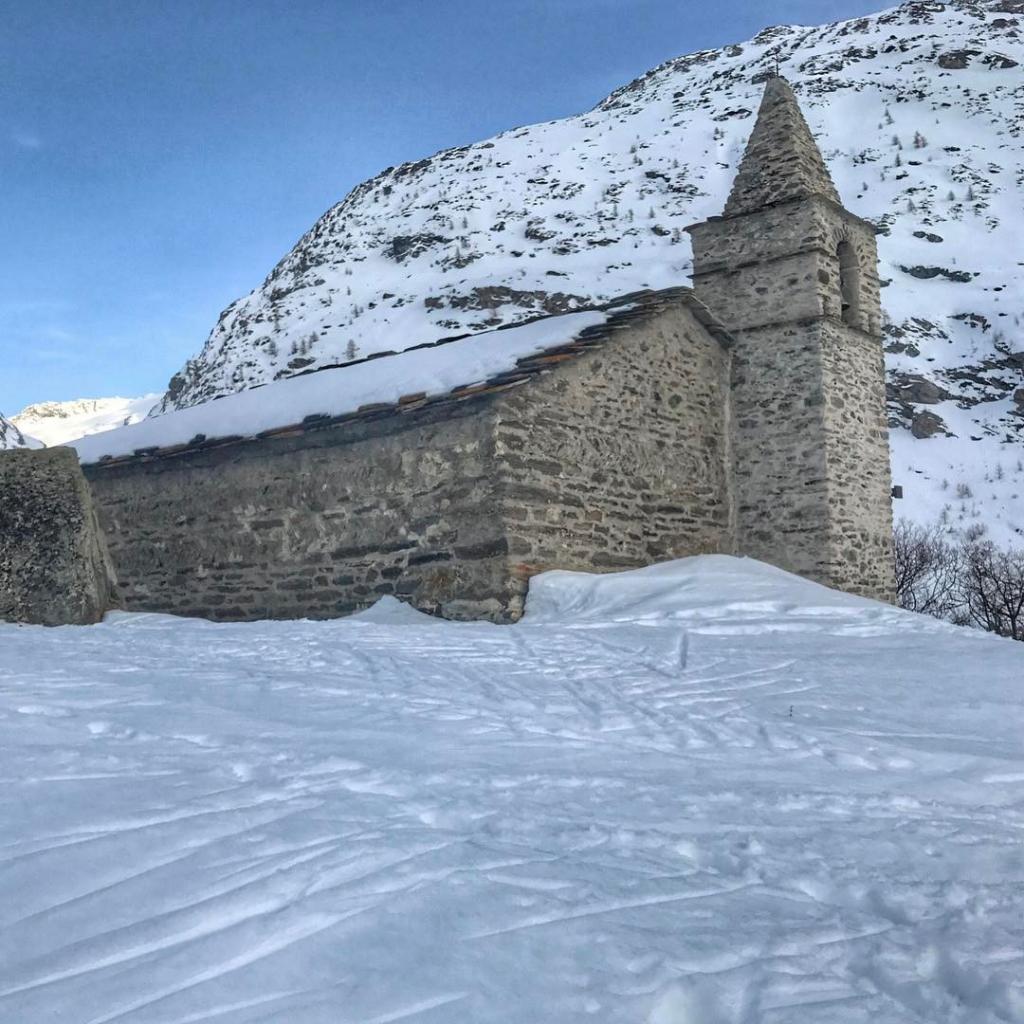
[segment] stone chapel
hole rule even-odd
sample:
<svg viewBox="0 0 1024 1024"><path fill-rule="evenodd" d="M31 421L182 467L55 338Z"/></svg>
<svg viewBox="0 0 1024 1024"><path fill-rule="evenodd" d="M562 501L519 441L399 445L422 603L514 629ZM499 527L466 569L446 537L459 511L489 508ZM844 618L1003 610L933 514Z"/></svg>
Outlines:
<svg viewBox="0 0 1024 1024"><path fill-rule="evenodd" d="M894 595L890 486L875 228L845 209L788 82L770 78L724 214L689 228L694 250L693 287L626 295L602 308L602 320L492 376L437 393L417 392L355 408L326 407L298 422L104 454L98 447L135 426L97 436L82 458L119 583L119 600L124 608L229 619L337 617L392 594L425 611L453 618L517 619L532 575L551 569L612 571L709 551L755 557L835 588L886 600Z"/></svg>

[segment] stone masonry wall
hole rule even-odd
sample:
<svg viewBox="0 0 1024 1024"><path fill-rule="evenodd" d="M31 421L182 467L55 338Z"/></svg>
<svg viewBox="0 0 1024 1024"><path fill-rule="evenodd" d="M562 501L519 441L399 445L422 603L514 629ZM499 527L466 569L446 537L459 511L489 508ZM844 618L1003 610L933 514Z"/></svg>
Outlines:
<svg viewBox="0 0 1024 1024"><path fill-rule="evenodd" d="M830 516L826 456L822 425L824 397L819 333L815 321L741 332L736 335L732 375L734 480L737 515L737 543L739 552L822 582L828 582Z"/></svg>
<svg viewBox="0 0 1024 1024"><path fill-rule="evenodd" d="M891 478L885 402L883 352L878 340L860 331L830 321L822 326L823 387L826 398L824 412L831 538L828 573L829 584L846 591L888 601L895 600L893 569Z"/></svg>
<svg viewBox="0 0 1024 1024"><path fill-rule="evenodd" d="M693 227L696 292L733 333L733 447L738 551L833 586L885 599L892 597L891 523L888 450L884 424L884 382L876 244L873 229L826 197L813 195L740 216L713 220ZM849 323L844 323L840 265L840 244L846 243L853 252L857 304Z"/></svg>
<svg viewBox="0 0 1024 1024"><path fill-rule="evenodd" d="M876 241L871 227L822 197L814 196L737 218L713 219L691 228L695 265L694 281L699 297L732 331L823 315L840 318L839 262L838 253L840 242L849 241L857 254L860 270L861 328L870 333L881 332Z"/></svg>
<svg viewBox="0 0 1024 1024"><path fill-rule="evenodd" d="M734 482L737 508L737 543L741 552L843 590L885 600L893 599L890 480L881 344L869 334L824 317L814 321L739 332L736 338L733 361L733 405Z"/></svg>
<svg viewBox="0 0 1024 1024"><path fill-rule="evenodd" d="M509 530L511 609L518 614L529 576L546 569L619 570L700 552L733 552L728 419L729 352L696 321L689 307L678 303L648 322L629 328L615 342L574 361L530 387L510 393L496 403L496 451L500 483L500 508Z"/></svg>
<svg viewBox="0 0 1024 1024"><path fill-rule="evenodd" d="M86 467L122 582L125 607L231 620L305 617L330 618L370 605L383 595L397 595L424 610L459 618L500 618L499 598L506 575L506 542L495 509L492 433L485 403L475 402L439 418L412 413L383 421L241 444L149 462Z"/></svg>
<svg viewBox="0 0 1024 1024"><path fill-rule="evenodd" d="M88 487L73 450L58 447L39 450L22 449L0 452L0 620L43 625L80 625L98 622L114 601L114 580Z"/></svg>

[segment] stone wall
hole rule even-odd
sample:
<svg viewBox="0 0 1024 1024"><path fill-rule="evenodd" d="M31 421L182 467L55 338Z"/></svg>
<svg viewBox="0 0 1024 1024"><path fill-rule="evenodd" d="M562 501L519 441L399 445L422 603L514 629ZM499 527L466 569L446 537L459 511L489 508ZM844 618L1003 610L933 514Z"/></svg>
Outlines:
<svg viewBox="0 0 1024 1024"><path fill-rule="evenodd" d="M893 594L888 443L884 421L884 377L876 246L873 228L826 197L813 195L735 217L714 219L689 229L693 235L696 295L721 318L734 337L732 389L734 487L736 506L736 543L739 551L832 586L888 600ZM856 302L852 314L844 309L839 246L846 244L853 255Z"/></svg>
<svg viewBox="0 0 1024 1024"><path fill-rule="evenodd" d="M822 196L812 196L735 218L715 218L691 227L695 263L694 284L699 297L732 331L819 316L841 317L838 252L840 243L847 240L855 249L860 268L860 328L875 335L881 332L880 290L877 269L877 249L873 227Z"/></svg>
<svg viewBox="0 0 1024 1024"><path fill-rule="evenodd" d="M225 619L337 616L395 594L423 610L451 617L505 620L520 614L528 576L547 568L614 569L702 551L731 551L727 414L728 353L680 299L657 314L624 324L596 348L574 355L514 390L471 398L438 412L415 411L278 438L271 438L160 458L86 467L121 579L125 607Z"/></svg>
<svg viewBox="0 0 1024 1024"><path fill-rule="evenodd" d="M881 344L873 337L829 318L738 332L733 357L734 488L737 511L737 544L741 552L837 588L885 600L893 600L891 489Z"/></svg>
<svg viewBox="0 0 1024 1024"><path fill-rule="evenodd" d="M457 617L501 617L499 603L506 572L506 542L495 509L492 435L485 402L476 402L441 417L416 413L285 438L264 439L168 459L86 467L121 580L125 607L229 620L302 617L329 618L367 606L385 594L403 597L424 610Z"/></svg>
<svg viewBox="0 0 1024 1024"><path fill-rule="evenodd" d="M733 355L733 432L735 497L737 512L737 546L742 553L810 578L828 583L830 513L822 413L824 400L819 332L814 321L738 332Z"/></svg>
<svg viewBox="0 0 1024 1024"><path fill-rule="evenodd" d="M631 328L615 343L575 360L559 372L501 399L496 406L496 452L499 468L501 513L508 525L513 609L519 611L529 576L551 568L605 571L637 567L684 555L708 552L733 553L728 417L729 353L722 342L711 336L686 304L676 304L648 322Z"/></svg>
<svg viewBox="0 0 1024 1024"><path fill-rule="evenodd" d="M886 416L883 350L878 339L834 321L822 324L821 335L825 436L830 524L829 584L839 589L887 601L895 601L890 457Z"/></svg>
<svg viewBox="0 0 1024 1024"><path fill-rule="evenodd" d="M22 449L0 452L0 620L46 625L85 624L99 621L112 604L114 581L88 487L73 450L65 447L39 450Z"/></svg>

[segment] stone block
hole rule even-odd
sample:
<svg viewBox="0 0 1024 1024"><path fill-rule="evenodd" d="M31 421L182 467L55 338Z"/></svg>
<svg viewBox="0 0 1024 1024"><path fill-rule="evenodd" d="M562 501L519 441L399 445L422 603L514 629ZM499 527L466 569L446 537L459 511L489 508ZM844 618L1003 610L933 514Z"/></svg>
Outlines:
<svg viewBox="0 0 1024 1024"><path fill-rule="evenodd" d="M47 625L86 624L98 622L113 603L115 580L87 483L80 469L75 452L67 447L38 450L0 451L0 620Z"/></svg>

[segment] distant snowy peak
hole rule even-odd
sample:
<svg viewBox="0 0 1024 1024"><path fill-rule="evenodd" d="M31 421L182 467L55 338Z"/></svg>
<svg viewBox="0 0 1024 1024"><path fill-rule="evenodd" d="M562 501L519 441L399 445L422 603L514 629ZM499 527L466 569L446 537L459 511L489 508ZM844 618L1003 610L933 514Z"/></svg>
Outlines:
<svg viewBox="0 0 1024 1024"><path fill-rule="evenodd" d="M44 445L35 438L26 435L10 420L0 414L0 450L6 450L26 448L40 448Z"/></svg>
<svg viewBox="0 0 1024 1024"><path fill-rule="evenodd" d="M82 399L64 402L43 402L28 406L10 420L12 424L38 438L48 446L60 445L76 439L137 422L144 418L161 396L150 394L137 398L116 398Z"/></svg>

